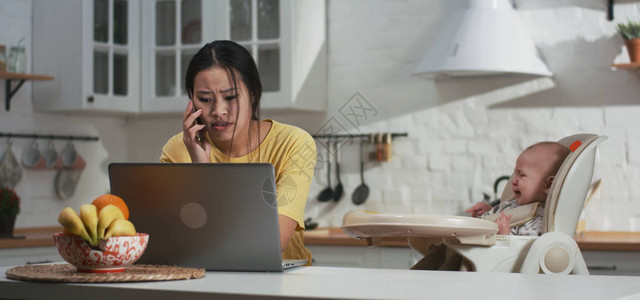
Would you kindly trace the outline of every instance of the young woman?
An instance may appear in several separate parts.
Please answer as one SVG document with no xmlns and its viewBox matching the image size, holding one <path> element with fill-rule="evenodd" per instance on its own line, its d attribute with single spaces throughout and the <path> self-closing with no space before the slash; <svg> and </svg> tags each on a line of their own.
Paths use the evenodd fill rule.
<svg viewBox="0 0 640 300">
<path fill-rule="evenodd" d="M 268 119 L 260 120 L 260 101 L 262 86 L 254 60 L 246 49 L 232 41 L 214 41 L 202 47 L 191 60 L 186 73 L 185 84 L 190 100 L 183 116 L 183 130 L 168 141 L 162 149 L 161 162 L 228 163 L 271 163 L 275 169 L 281 248 L 283 252 L 283 258 L 292 259 L 304 258 L 311 262 L 311 254 L 303 245 L 304 211 L 316 161 L 316 152 L 315 143 L 310 135 L 301 129 Z"/>
</svg>

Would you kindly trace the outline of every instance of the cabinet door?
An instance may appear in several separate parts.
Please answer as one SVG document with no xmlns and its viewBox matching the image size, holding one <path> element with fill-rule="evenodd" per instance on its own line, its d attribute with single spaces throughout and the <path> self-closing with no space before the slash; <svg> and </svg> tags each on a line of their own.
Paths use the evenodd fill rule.
<svg viewBox="0 0 640 300">
<path fill-rule="evenodd" d="M 280 0 L 230 0 L 224 1 L 178 0 L 148 0 L 143 3 L 142 16 L 143 21 L 142 40 L 143 66 L 143 93 L 142 112 L 183 112 L 188 100 L 184 85 L 186 69 L 191 58 L 204 44 L 219 39 L 228 39 L 233 40 L 246 47 L 256 60 L 263 84 L 263 96 L 282 98 L 281 92 L 286 90 L 287 82 L 283 77 L 288 74 L 282 66 L 290 63 L 282 58 L 287 52 L 283 49 L 288 49 L 283 43 L 284 38 L 281 32 L 283 13 L 287 13 Z"/>
<path fill-rule="evenodd" d="M 420 255 L 415 251 L 408 247 L 380 247 L 380 268 L 385 269 L 409 269 L 416 263 L 421 259 Z"/>
<path fill-rule="evenodd" d="M 607 275 L 630 276 L 640 276 L 640 253 L 636 251 L 607 251 L 583 250 L 582 254 L 591 275 Z"/>
<path fill-rule="evenodd" d="M 299 109 L 320 111 L 326 109 L 326 81 L 325 0 L 304 1 L 280 0 L 235 0 L 213 1 L 191 0 L 147 0 L 143 3 L 142 16 L 143 21 L 142 34 L 142 80 L 143 91 L 142 112 L 183 112 L 188 100 L 184 85 L 185 72 L 190 59 L 203 44 L 220 39 L 232 40 L 244 46 L 252 55 L 257 65 L 263 86 L 261 107 L 265 109 Z"/>
<path fill-rule="evenodd" d="M 303 1 L 281 0 L 228 0 L 229 14 L 225 24 L 227 31 L 225 37 L 235 41 L 246 47 L 252 54 L 257 64 L 263 86 L 261 107 L 266 110 L 293 110 L 322 111 L 326 109 L 326 5 L 324 0 L 307 0 Z"/>
<path fill-rule="evenodd" d="M 262 97 L 261 101 L 262 107 L 269 106 L 283 106 L 290 97 L 288 93 L 290 85 L 290 67 L 292 58 L 290 54 L 290 24 L 288 23 L 291 5 L 290 1 L 270 0 L 229 0 L 228 30 L 227 35 L 229 39 L 237 42 L 246 48 L 252 55 L 257 65 L 262 83 Z"/>
<path fill-rule="evenodd" d="M 346 246 L 334 246 L 312 245 L 305 246 L 311 251 L 312 257 L 312 266 L 319 266 L 344 267 L 374 268 L 379 268 L 380 254 L 379 248 L 375 248 Z"/>
<path fill-rule="evenodd" d="M 139 1 L 113 0 L 61 0 L 57 1 L 37 0 L 33 2 L 33 61 L 34 73 L 54 76 L 55 80 L 33 85 L 33 97 L 34 109 L 38 111 L 94 111 L 135 113 L 139 111 L 140 96 L 139 89 L 139 60 L 140 30 L 139 23 L 140 5 Z"/>
<path fill-rule="evenodd" d="M 62 262 L 63 260 L 60 256 L 55 247 L 31 247 L 27 248 L 10 248 L 0 249 L 0 266 L 13 266 L 29 264 L 33 264 L 57 262 Z"/>
<path fill-rule="evenodd" d="M 188 99 L 184 84 L 184 80 L 187 68 L 191 58 L 204 44 L 209 42 L 214 38 L 216 14 L 221 14 L 216 6 L 220 6 L 219 2 L 196 0 L 148 0 L 143 3 L 142 17 L 143 21 L 142 33 L 143 74 L 142 112 L 182 112 L 186 107 Z"/>
<path fill-rule="evenodd" d="M 84 41 L 84 80 L 85 108 L 95 110 L 131 112 L 139 112 L 139 23 L 140 5 L 138 1 L 116 0 L 94 0 L 92 1 L 83 1 Z"/>
<path fill-rule="evenodd" d="M 370 268 L 393 269 L 408 269 L 412 266 L 419 260 L 418 256 L 414 251 L 407 247 L 374 247 L 350 246 L 334 246 L 312 245 L 305 246 L 311 251 L 313 261 L 312 265 L 318 266 L 353 267 Z"/>
</svg>

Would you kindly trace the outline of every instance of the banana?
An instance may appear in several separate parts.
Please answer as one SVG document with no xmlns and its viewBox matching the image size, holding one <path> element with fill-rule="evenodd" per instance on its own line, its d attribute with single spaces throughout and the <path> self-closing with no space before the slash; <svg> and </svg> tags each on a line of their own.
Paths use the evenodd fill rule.
<svg viewBox="0 0 640 300">
<path fill-rule="evenodd" d="M 104 238 L 105 230 L 111 225 L 113 221 L 120 219 L 124 219 L 123 214 L 120 209 L 113 205 L 109 204 L 101 209 L 99 213 L 98 219 L 97 236 L 99 240 Z"/>
<path fill-rule="evenodd" d="M 134 226 L 130 221 L 123 219 L 115 219 L 111 224 L 104 235 L 104 239 L 107 239 L 113 236 L 132 236 L 136 234 L 136 230 Z"/>
<path fill-rule="evenodd" d="M 70 207 L 67 207 L 61 211 L 59 215 L 58 222 L 66 229 L 73 234 L 77 235 L 81 237 L 88 242 L 91 243 L 91 238 L 87 232 L 83 223 L 81 219 L 77 213 Z"/>
<path fill-rule="evenodd" d="M 91 239 L 90 245 L 97 246 L 99 241 L 97 235 L 98 219 L 98 215 L 96 206 L 92 204 L 83 204 L 80 208 L 80 217 L 83 222 L 86 229 Z"/>
</svg>

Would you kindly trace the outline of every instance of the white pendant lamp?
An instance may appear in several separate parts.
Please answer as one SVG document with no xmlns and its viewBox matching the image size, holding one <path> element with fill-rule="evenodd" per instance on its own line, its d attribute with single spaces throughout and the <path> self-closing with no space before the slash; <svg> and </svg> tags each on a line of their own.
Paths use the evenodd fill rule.
<svg viewBox="0 0 640 300">
<path fill-rule="evenodd" d="M 430 48 L 427 55 L 420 63 L 414 75 L 429 78 L 473 76 L 508 74 L 524 74 L 544 76 L 553 76 L 541 58 L 533 42 L 509 0 L 466 0 L 462 9 L 456 12 L 447 22 L 440 36 Z"/>
</svg>

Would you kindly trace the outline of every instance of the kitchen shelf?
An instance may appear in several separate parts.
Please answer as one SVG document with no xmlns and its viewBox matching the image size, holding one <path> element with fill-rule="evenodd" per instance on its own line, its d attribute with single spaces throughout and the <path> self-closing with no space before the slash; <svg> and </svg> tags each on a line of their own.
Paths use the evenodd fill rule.
<svg viewBox="0 0 640 300">
<path fill-rule="evenodd" d="M 3 71 L 0 71 L 0 79 L 6 79 L 5 106 L 5 110 L 9 112 L 10 106 L 10 101 L 12 97 L 18 90 L 26 80 L 39 81 L 54 80 L 53 76 L 33 74 L 19 73 L 15 73 Z M 12 90 L 11 85 L 14 80 L 19 81 L 17 86 Z"/>
<path fill-rule="evenodd" d="M 617 69 L 640 69 L 640 62 L 635 62 L 637 63 L 628 63 L 616 64 L 612 64 L 612 68 L 613 67 Z"/>
</svg>

